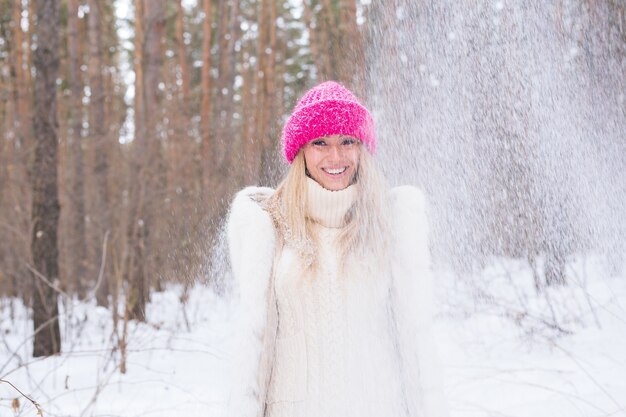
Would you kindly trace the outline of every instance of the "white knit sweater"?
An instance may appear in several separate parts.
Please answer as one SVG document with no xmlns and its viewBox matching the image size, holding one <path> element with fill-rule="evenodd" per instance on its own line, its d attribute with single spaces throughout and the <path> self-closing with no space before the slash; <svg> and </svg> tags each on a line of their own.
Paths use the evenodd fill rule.
<svg viewBox="0 0 626 417">
<path fill-rule="evenodd" d="M 308 215 L 320 242 L 316 268 L 306 269 L 293 247 L 275 245 L 275 232 L 269 217 L 254 200 L 255 195 L 272 193 L 269 189 L 249 188 L 238 194 L 232 207 L 228 226 L 229 242 L 234 275 L 239 287 L 241 304 L 239 333 L 242 349 L 229 416 L 246 417 L 437 417 L 446 415 L 438 373 L 432 366 L 434 360 L 429 309 L 429 270 L 423 197 L 414 187 L 404 187 L 392 190 L 394 229 L 391 266 L 374 272 L 357 259 L 347 259 L 344 268 L 336 242 L 344 224 L 344 219 L 358 191 L 355 185 L 338 192 L 329 192 L 310 179 Z"/>
</svg>

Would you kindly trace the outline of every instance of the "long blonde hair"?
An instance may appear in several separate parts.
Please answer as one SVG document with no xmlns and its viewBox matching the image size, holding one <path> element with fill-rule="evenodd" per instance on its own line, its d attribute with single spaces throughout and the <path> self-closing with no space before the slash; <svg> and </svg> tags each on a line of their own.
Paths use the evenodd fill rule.
<svg viewBox="0 0 626 417">
<path fill-rule="evenodd" d="M 390 234 L 388 189 L 383 176 L 369 152 L 361 145 L 358 169 L 355 179 L 359 187 L 355 203 L 346 215 L 346 224 L 339 239 L 339 243 L 342 257 L 345 261 L 348 254 L 353 254 L 363 260 L 386 257 Z M 312 227 L 312 221 L 307 217 L 308 195 L 306 186 L 307 176 L 304 156 L 302 149 L 295 157 L 287 174 L 274 193 L 264 204 L 266 209 L 271 215 L 281 239 L 286 244 L 296 249 L 307 267 L 315 267 L 319 260 L 317 247 L 319 243 Z"/>
</svg>

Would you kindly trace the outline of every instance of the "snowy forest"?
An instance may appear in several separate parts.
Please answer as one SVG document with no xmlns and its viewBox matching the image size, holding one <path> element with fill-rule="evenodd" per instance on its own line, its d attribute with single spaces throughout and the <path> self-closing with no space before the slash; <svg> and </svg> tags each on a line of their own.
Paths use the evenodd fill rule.
<svg viewBox="0 0 626 417">
<path fill-rule="evenodd" d="M 436 303 L 435 329 L 451 417 L 626 416 L 626 123 L 626 0 L 442 0 L 0 0 L 0 416 L 218 416 L 226 396 L 223 383 L 232 332 L 231 282 L 222 227 L 235 192 L 247 185 L 276 186 L 288 166 L 281 158 L 280 132 L 297 99 L 310 87 L 323 80 L 337 80 L 359 95 L 374 116 L 378 141 L 376 157 L 390 185 L 411 184 L 423 189 L 427 198 Z"/>
</svg>

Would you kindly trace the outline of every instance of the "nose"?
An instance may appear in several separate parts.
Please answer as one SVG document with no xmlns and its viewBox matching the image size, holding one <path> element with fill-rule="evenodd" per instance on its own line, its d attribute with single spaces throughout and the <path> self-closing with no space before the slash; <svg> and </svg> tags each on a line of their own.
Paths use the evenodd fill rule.
<svg viewBox="0 0 626 417">
<path fill-rule="evenodd" d="M 342 155 L 342 150 L 340 145 L 333 145 L 329 146 L 329 156 L 332 160 L 339 159 Z"/>
</svg>

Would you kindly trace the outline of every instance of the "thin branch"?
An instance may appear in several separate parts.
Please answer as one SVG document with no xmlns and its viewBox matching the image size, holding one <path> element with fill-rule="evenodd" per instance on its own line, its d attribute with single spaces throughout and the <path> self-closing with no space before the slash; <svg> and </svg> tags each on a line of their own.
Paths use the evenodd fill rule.
<svg viewBox="0 0 626 417">
<path fill-rule="evenodd" d="M 108 229 L 105 233 L 103 241 L 100 270 L 99 270 L 98 277 L 94 286 L 86 297 L 78 300 L 82 302 L 87 301 L 91 299 L 95 296 L 95 293 L 101 284 L 103 279 L 104 271 L 106 263 L 106 249 L 109 232 Z M 55 291 L 69 300 L 73 300 L 71 296 L 65 292 L 52 282 L 34 267 L 27 262 L 24 262 L 24 265 L 37 277 L 41 280 L 47 285 Z"/>
<path fill-rule="evenodd" d="M 102 247 L 101 259 L 101 263 L 98 275 L 96 282 L 94 286 L 90 292 L 91 294 L 81 301 L 85 301 L 94 297 L 96 292 L 102 283 L 104 272 L 106 261 L 106 255 L 107 243 L 109 234 L 109 230 L 107 230 L 104 235 Z"/>
<path fill-rule="evenodd" d="M 25 394 L 23 392 L 10 382 L 6 380 L 2 379 L 0 379 L 0 383 L 4 383 L 9 385 L 20 394 L 20 395 L 33 404 L 37 411 L 37 415 L 44 417 L 43 416 L 43 411 L 40 405 L 34 400 Z"/>
<path fill-rule="evenodd" d="M 42 281 L 48 286 L 56 292 L 71 300 L 72 298 L 70 295 L 65 292 L 52 282 L 35 268 L 36 267 L 31 266 L 28 262 L 24 262 L 24 265 L 38 278 Z"/>
</svg>

